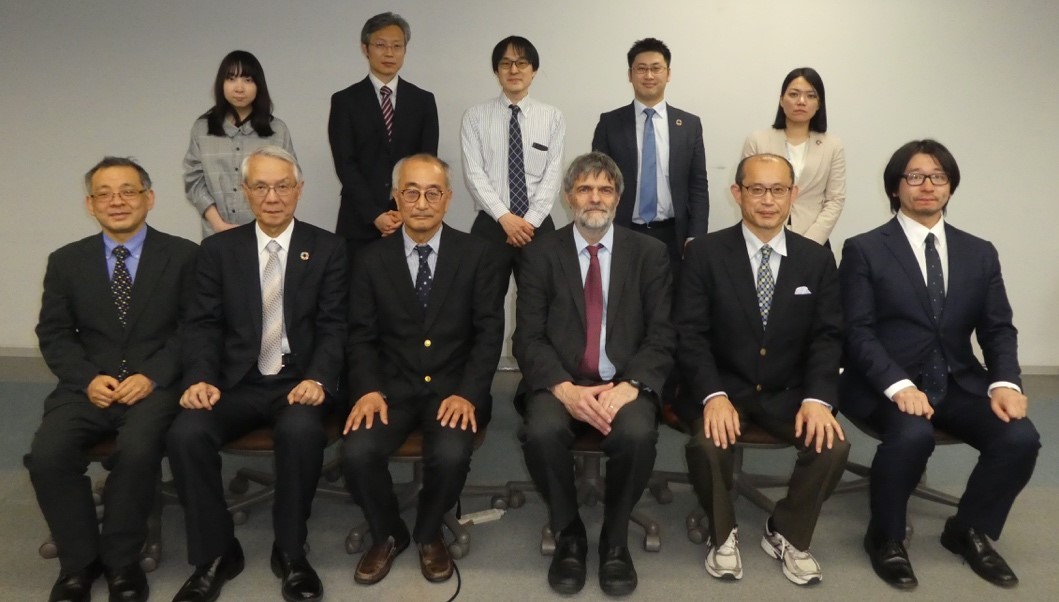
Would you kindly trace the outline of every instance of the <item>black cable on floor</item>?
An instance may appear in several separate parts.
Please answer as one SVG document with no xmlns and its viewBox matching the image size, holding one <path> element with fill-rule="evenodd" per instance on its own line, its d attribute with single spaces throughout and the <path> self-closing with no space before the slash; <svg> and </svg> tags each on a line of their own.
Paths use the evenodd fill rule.
<svg viewBox="0 0 1059 602">
<path fill-rule="evenodd" d="M 461 590 L 462 580 L 460 572 L 458 566 L 453 559 L 453 564 L 454 572 L 456 577 L 457 585 L 455 592 L 453 594 L 446 602 L 453 602 L 458 596 Z"/>
</svg>

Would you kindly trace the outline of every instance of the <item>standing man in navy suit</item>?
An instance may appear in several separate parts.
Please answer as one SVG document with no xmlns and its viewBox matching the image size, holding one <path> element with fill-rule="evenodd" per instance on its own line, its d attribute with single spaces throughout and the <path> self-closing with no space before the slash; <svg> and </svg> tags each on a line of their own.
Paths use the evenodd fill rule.
<svg viewBox="0 0 1059 602">
<path fill-rule="evenodd" d="M 940 541 L 945 548 L 964 557 L 976 574 L 1001 587 L 1014 587 L 1019 580 L 989 541 L 998 539 L 1015 499 L 1032 475 L 1040 445 L 1039 433 L 1027 417 L 1028 401 L 1021 389 L 1016 333 L 995 246 L 945 223 L 946 208 L 961 179 L 955 157 L 940 143 L 930 139 L 911 141 L 894 152 L 882 176 L 895 218 L 878 228 L 845 241 L 840 274 L 845 323 L 845 370 L 839 382 L 843 412 L 868 424 L 882 438 L 871 466 L 871 520 L 863 543 L 881 579 L 898 588 L 911 589 L 918 583 L 903 544 L 907 504 L 935 446 L 935 427 L 960 439 L 981 452 L 954 516 L 947 520 Z M 970 342 L 974 333 L 984 355 L 984 364 L 976 357 Z"/>
<path fill-rule="evenodd" d="M 822 569 L 808 549 L 824 501 L 833 491 L 844 471 L 849 445 L 835 416 L 841 348 L 841 317 L 837 270 L 831 251 L 785 228 L 791 208 L 798 196 L 793 167 L 784 157 L 764 153 L 741 159 L 731 191 L 742 212 L 742 223 L 695 240 L 688 246 L 677 304 L 678 363 L 688 385 L 675 409 L 693 431 L 686 448 L 689 476 L 709 520 L 710 535 L 705 562 L 707 572 L 716 579 L 741 579 L 743 574 L 732 494 L 733 445 L 750 422 L 799 449 L 787 492 L 766 523 L 760 547 L 781 562 L 784 576 L 798 585 L 811 585 L 822 580 Z"/>
<path fill-rule="evenodd" d="M 628 78 L 633 87 L 635 98 L 631 104 L 602 114 L 594 132 L 592 149 L 608 155 L 618 164 L 624 178 L 625 188 L 617 208 L 615 223 L 652 236 L 666 244 L 676 279 L 685 244 L 689 239 L 706 234 L 709 214 L 709 198 L 702 125 L 698 117 L 669 105 L 665 99 L 665 90 L 670 78 L 671 51 L 663 42 L 654 38 L 646 38 L 636 42 L 628 52 Z"/>
<path fill-rule="evenodd" d="M 148 600 L 148 582 L 138 562 L 148 533 L 147 518 L 153 506 L 166 432 L 178 410 L 180 364 L 179 327 L 192 297 L 196 244 L 156 231 L 145 223 L 155 201 L 149 174 L 132 159 L 106 157 L 85 174 L 85 206 L 103 232 L 62 247 L 49 256 L 37 333 L 43 358 L 60 382 L 44 402 L 44 418 L 33 439 L 28 467 L 35 494 L 58 548 L 60 575 L 49 596 L 50 601 L 89 601 L 93 582 L 105 572 L 112 600 L 139 602 Z M 104 513 L 100 530 L 87 471 L 86 448 L 109 436 L 116 436 L 116 451 L 104 462 L 110 473 L 103 494 Z"/>
<path fill-rule="evenodd" d="M 391 197 L 391 172 L 398 159 L 418 153 L 437 154 L 439 138 L 439 121 L 434 95 L 399 77 L 411 35 L 410 26 L 400 15 L 385 11 L 368 19 L 362 28 L 360 49 L 369 63 L 369 73 L 366 78 L 332 95 L 328 131 L 335 168 L 341 183 L 341 200 L 335 232 L 348 240 L 350 262 L 361 247 L 375 240 L 398 232 L 401 225 L 400 215 Z"/>
<path fill-rule="evenodd" d="M 181 410 L 168 434 L 168 456 L 185 516 L 189 563 L 197 568 L 175 596 L 174 602 L 202 602 L 216 600 L 224 583 L 243 571 L 244 558 L 224 496 L 219 451 L 224 444 L 260 426 L 272 426 L 276 474 L 271 565 L 274 573 L 282 579 L 281 591 L 285 600 L 321 600 L 323 585 L 305 556 L 307 526 L 327 444 L 323 421 L 332 408 L 345 358 L 348 290 L 346 249 L 340 237 L 293 218 L 304 184 L 295 158 L 282 148 L 267 145 L 246 156 L 242 165 L 244 191 L 256 221 L 206 238 L 199 257 L 195 300 L 188 316 L 183 353 L 185 391 L 180 399 Z"/>
</svg>

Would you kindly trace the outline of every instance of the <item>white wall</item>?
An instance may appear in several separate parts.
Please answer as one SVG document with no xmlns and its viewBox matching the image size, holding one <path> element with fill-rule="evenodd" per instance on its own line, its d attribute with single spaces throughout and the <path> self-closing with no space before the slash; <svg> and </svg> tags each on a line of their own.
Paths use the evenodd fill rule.
<svg viewBox="0 0 1059 602">
<path fill-rule="evenodd" d="M 782 77 L 794 66 L 813 65 L 827 84 L 830 130 L 846 142 L 849 186 L 846 210 L 831 240 L 839 249 L 844 238 L 881 224 L 889 216 L 880 171 L 893 150 L 911 138 L 937 137 L 953 151 L 965 176 L 949 210 L 950 222 L 994 241 L 999 249 L 1022 343 L 1021 360 L 1027 366 L 1059 366 L 1059 325 L 1053 303 L 1059 296 L 1059 249 L 1055 213 L 1059 80 L 1059 3 L 1042 0 L 946 0 L 664 1 L 660 2 L 539 0 L 530 3 L 394 1 L 282 2 L 276 0 L 106 1 L 2 0 L 0 11 L 0 174 L 2 311 L 0 315 L 0 348 L 35 348 L 34 328 L 46 255 L 56 247 L 97 230 L 82 208 L 81 174 L 104 154 L 133 155 L 154 177 L 157 202 L 149 223 L 161 229 L 197 240 L 198 221 L 182 192 L 181 163 L 191 122 L 210 105 L 210 85 L 220 58 L 235 47 L 253 51 L 264 64 L 279 118 L 286 120 L 308 179 L 299 217 L 333 228 L 339 190 L 325 133 L 330 94 L 363 77 L 367 68 L 356 44 L 366 17 L 391 8 L 409 19 L 414 30 L 403 76 L 436 93 L 441 117 L 441 154 L 459 174 L 458 126 L 463 109 L 498 92 L 489 64 L 490 48 L 502 37 L 515 32 L 535 41 L 543 61 L 532 95 L 563 109 L 568 122 L 567 159 L 587 150 L 598 113 L 631 101 L 624 56 L 634 39 L 653 35 L 667 41 L 674 55 L 668 101 L 703 117 L 712 200 L 711 230 L 735 223 L 737 214 L 726 190 L 744 136 L 771 123 Z M 468 229 L 473 210 L 459 177 L 449 223 Z"/>
</svg>

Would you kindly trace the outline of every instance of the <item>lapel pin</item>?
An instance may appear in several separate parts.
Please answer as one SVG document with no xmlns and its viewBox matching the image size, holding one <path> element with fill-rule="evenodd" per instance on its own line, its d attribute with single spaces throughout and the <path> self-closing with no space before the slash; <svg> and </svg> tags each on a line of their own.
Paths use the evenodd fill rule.
<svg viewBox="0 0 1059 602">
<path fill-rule="evenodd" d="M 682 119 L 676 119 L 675 121 L 675 125 L 679 127 L 680 126 L 683 124 Z"/>
<path fill-rule="evenodd" d="M 300 253 L 300 259 L 306 262 L 309 258 L 309 253 L 305 251 L 304 251 Z"/>
</svg>

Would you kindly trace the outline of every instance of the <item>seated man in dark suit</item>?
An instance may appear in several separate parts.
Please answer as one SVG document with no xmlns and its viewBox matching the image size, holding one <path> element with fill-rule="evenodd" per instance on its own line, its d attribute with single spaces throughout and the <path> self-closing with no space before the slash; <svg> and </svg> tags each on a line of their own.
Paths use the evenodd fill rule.
<svg viewBox="0 0 1059 602">
<path fill-rule="evenodd" d="M 347 486 L 371 525 L 373 545 L 361 558 L 354 576 L 357 583 L 374 584 L 386 576 L 395 557 L 409 544 L 410 533 L 401 518 L 388 467 L 388 457 L 398 449 L 413 430 L 423 431 L 425 476 L 412 537 L 418 544 L 422 574 L 431 582 L 447 581 L 454 568 L 441 532 L 443 514 L 457 504 L 469 469 L 475 434 L 488 423 L 491 411 L 490 389 L 501 350 L 504 327 L 503 294 L 507 276 L 498 253 L 488 243 L 442 224 L 452 196 L 448 164 L 430 155 L 417 155 L 400 160 L 395 167 L 393 196 L 401 211 L 402 233 L 371 244 L 358 256 L 351 287 L 350 354 L 350 398 L 354 402 L 345 425 L 342 457 Z"/>
<path fill-rule="evenodd" d="M 831 408 L 836 403 L 841 341 L 841 321 L 837 271 L 831 251 L 784 228 L 798 192 L 791 164 L 781 156 L 766 154 L 744 158 L 739 164 L 731 191 L 742 212 L 741 224 L 697 239 L 688 246 L 677 304 L 678 363 L 688 386 L 675 408 L 686 423 L 694 426 L 686 450 L 690 478 L 711 526 L 705 563 L 708 574 L 721 579 L 741 579 L 742 569 L 732 495 L 733 445 L 749 421 L 797 447 L 798 455 L 786 498 L 779 501 L 765 526 L 761 549 L 781 562 L 784 576 L 799 586 L 820 582 L 821 568 L 808 549 L 822 505 L 835 488 L 844 470 L 849 446 Z"/>
<path fill-rule="evenodd" d="M 845 370 L 840 380 L 842 411 L 865 422 L 882 437 L 871 467 L 871 519 L 864 542 L 875 572 L 887 583 L 906 590 L 918 585 L 904 545 L 907 505 L 935 446 L 935 427 L 973 446 L 981 453 L 954 516 L 946 520 L 941 545 L 964 558 L 977 574 L 998 586 L 1015 587 L 1018 578 L 988 540 L 999 538 L 1013 502 L 1032 475 L 1040 445 L 1039 433 L 1027 418 L 1027 397 L 1021 392 L 1016 333 L 994 245 L 948 225 L 944 217 L 949 201 L 960 181 L 960 171 L 952 154 L 940 143 L 928 139 L 909 142 L 894 153 L 882 174 L 894 219 L 876 229 L 845 241 L 840 274 L 845 324 Z M 970 341 L 973 332 L 980 344 L 985 365 L 976 358 Z"/>
<path fill-rule="evenodd" d="M 348 289 L 345 248 L 340 237 L 293 218 L 304 185 L 295 158 L 280 147 L 265 146 L 248 155 L 242 165 L 244 191 L 256 221 L 206 238 L 198 260 L 196 296 L 187 321 L 183 356 L 185 390 L 180 400 L 181 410 L 168 435 L 168 456 L 185 515 L 189 562 L 197 568 L 178 593 L 173 602 L 215 601 L 223 584 L 243 571 L 244 559 L 224 497 L 219 451 L 225 443 L 261 426 L 272 425 L 276 475 L 273 527 L 275 536 L 271 560 L 273 572 L 282 579 L 281 591 L 286 600 L 321 600 L 322 583 L 305 557 L 306 526 L 321 471 L 326 441 L 324 418 L 332 411 L 344 358 Z"/>
<path fill-rule="evenodd" d="M 106 157 L 85 174 L 85 205 L 103 232 L 57 249 L 48 259 L 37 334 L 42 355 L 60 383 L 44 402 L 44 417 L 32 443 L 28 470 L 38 501 L 58 549 L 61 573 L 49 596 L 50 601 L 89 601 L 93 581 L 105 572 L 112 600 L 147 601 L 149 587 L 138 561 L 148 533 L 147 520 L 153 505 L 166 432 L 179 407 L 179 326 L 191 299 L 196 244 L 147 227 L 145 218 L 155 203 L 149 174 L 132 159 Z M 110 471 L 103 494 L 104 512 L 101 529 L 97 520 L 85 452 L 94 442 L 115 435 L 117 448 L 105 465 Z"/>
<path fill-rule="evenodd" d="M 549 584 L 557 593 L 572 594 L 582 590 L 586 576 L 587 539 L 585 526 L 579 515 L 573 463 L 570 450 L 578 434 L 593 428 L 603 434 L 602 451 L 608 456 L 604 520 L 599 542 L 601 587 L 607 595 L 625 595 L 636 589 L 637 577 L 627 545 L 628 519 L 653 470 L 657 440 L 658 392 L 672 366 L 675 338 L 671 321 L 671 275 L 665 246 L 656 240 L 612 224 L 623 184 L 622 174 L 611 158 L 596 151 L 574 159 L 563 180 L 564 194 L 573 211 L 574 223 L 541 236 L 525 252 L 517 302 L 514 353 L 523 374 L 524 408 L 523 449 L 530 474 L 549 507 L 550 523 L 558 544 L 549 569 Z"/>
</svg>

